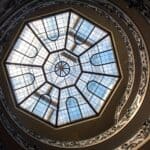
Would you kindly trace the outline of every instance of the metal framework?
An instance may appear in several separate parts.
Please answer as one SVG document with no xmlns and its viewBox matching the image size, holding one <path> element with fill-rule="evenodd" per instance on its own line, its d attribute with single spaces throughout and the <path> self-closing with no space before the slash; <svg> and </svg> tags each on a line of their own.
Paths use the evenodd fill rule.
<svg viewBox="0 0 150 150">
<path fill-rule="evenodd" d="M 90 21 L 77 13 L 70 10 L 71 11 L 62 12 L 28 22 L 22 31 L 8 56 L 5 63 L 10 81 L 16 101 L 16 105 L 20 108 L 55 126 L 60 126 L 68 124 L 98 115 L 102 107 L 105 103 L 120 78 L 120 75 L 110 33 Z"/>
</svg>

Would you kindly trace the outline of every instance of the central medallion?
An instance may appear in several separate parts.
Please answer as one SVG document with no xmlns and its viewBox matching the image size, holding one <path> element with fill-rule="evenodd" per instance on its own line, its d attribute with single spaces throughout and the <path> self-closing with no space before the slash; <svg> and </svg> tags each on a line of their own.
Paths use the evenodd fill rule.
<svg viewBox="0 0 150 150">
<path fill-rule="evenodd" d="M 44 72 L 48 82 L 52 85 L 58 88 L 60 88 L 62 89 L 67 87 L 74 86 L 79 78 L 79 77 L 81 73 L 81 67 L 79 63 L 78 57 L 77 57 L 73 54 L 64 49 L 64 50 L 57 51 L 50 54 L 45 63 L 44 68 Z"/>
<path fill-rule="evenodd" d="M 58 76 L 63 77 L 67 76 L 68 75 L 70 71 L 70 67 L 68 63 L 64 61 L 59 61 L 55 66 L 55 72 Z"/>
</svg>

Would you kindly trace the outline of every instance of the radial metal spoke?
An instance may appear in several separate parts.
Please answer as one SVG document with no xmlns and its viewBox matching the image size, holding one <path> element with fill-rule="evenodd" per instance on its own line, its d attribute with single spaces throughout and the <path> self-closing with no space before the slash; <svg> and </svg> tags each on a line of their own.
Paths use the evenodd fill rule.
<svg viewBox="0 0 150 150">
<path fill-rule="evenodd" d="M 85 73 L 97 75 L 105 76 L 118 78 L 120 76 L 108 74 L 103 73 L 99 73 L 87 71 L 83 71 L 83 73 Z"/>
</svg>

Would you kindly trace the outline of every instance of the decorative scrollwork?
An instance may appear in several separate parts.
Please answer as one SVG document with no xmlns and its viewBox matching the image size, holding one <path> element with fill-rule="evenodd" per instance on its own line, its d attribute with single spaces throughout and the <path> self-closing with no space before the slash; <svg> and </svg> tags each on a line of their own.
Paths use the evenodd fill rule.
<svg viewBox="0 0 150 150">
<path fill-rule="evenodd" d="M 126 142 L 122 144 L 122 145 L 115 149 L 116 150 L 129 149 L 133 149 L 137 147 L 138 147 L 139 144 L 143 143 L 148 136 L 149 136 L 150 130 L 150 118 L 148 118 L 143 125 L 133 137 Z"/>
</svg>

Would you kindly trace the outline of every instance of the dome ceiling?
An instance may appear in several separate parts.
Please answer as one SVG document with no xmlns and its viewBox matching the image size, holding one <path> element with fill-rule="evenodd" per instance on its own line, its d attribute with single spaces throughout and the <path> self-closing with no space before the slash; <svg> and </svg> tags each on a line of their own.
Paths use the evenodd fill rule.
<svg viewBox="0 0 150 150">
<path fill-rule="evenodd" d="M 61 0 L 43 1 L 34 1 L 20 0 L 21 3 L 14 4 L 10 4 L 11 9 L 7 9 L 5 14 L 0 20 L 0 33 L 2 33 L 2 37 L 0 37 L 0 67 L 1 71 L 0 78 L 0 121 L 9 134 L 18 143 L 25 149 L 66 149 L 115 149 L 135 149 L 143 143 L 148 136 L 149 126 L 149 120 L 147 120 L 149 113 L 149 72 L 149 48 L 148 29 L 146 20 L 133 8 L 125 8 L 126 2 L 113 0 L 112 1 L 92 0 L 73 0 L 65 1 Z"/>
<path fill-rule="evenodd" d="M 17 106 L 25 110 L 51 124 L 54 126 L 60 126 L 85 119 L 90 117 L 97 116 L 120 78 L 120 74 L 110 33 L 107 31 L 96 25 L 82 16 L 71 10 L 70 11 L 62 12 L 44 17 L 44 16 L 40 19 L 29 21 L 23 28 L 8 56 L 5 63 L 12 88 L 12 92 L 14 93 Z"/>
</svg>

